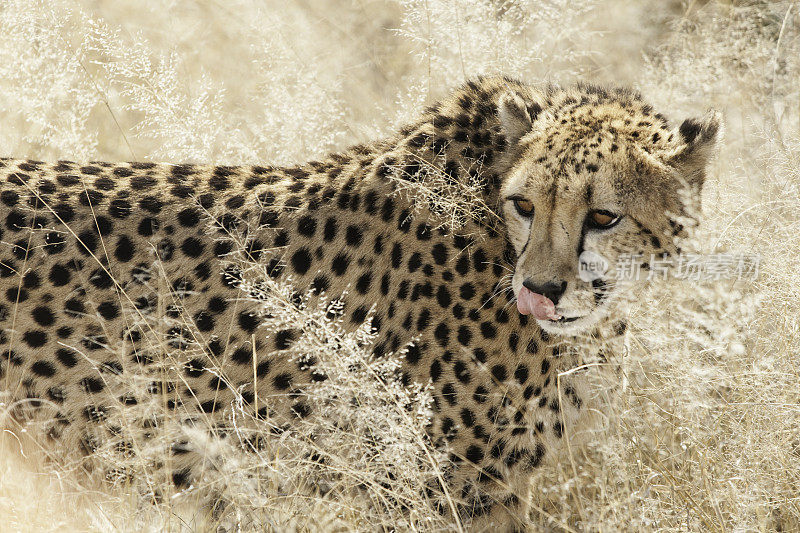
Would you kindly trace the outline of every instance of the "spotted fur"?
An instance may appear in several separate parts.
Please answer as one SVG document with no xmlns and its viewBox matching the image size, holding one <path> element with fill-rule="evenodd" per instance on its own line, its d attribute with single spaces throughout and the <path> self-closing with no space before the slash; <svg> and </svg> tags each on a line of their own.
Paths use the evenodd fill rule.
<svg viewBox="0 0 800 533">
<path fill-rule="evenodd" d="M 630 214 L 625 231 L 596 245 L 602 250 L 669 251 L 677 227 L 665 213 L 679 211 L 678 186 L 701 184 L 707 146 L 716 134 L 716 119 L 685 122 L 676 130 L 631 91 L 584 86 L 540 89 L 506 78 L 483 78 L 467 83 L 389 138 L 293 167 L 164 164 L 10 160 L 0 161 L 0 381 L 9 399 L 18 403 L 18 419 L 48 420 L 47 438 L 62 448 L 91 451 L 102 431 L 114 431 L 114 409 L 142 401 L 142 395 L 158 395 L 168 409 L 186 409 L 213 420 L 224 420 L 236 386 L 255 415 L 266 414 L 256 398 L 272 398 L 273 416 L 287 424 L 315 413 L 301 392 L 307 384 L 326 379 L 310 361 L 300 364 L 284 354 L 297 335 L 290 329 L 264 336 L 260 318 L 244 295 L 242 270 L 232 258 L 243 243 L 248 261 L 259 262 L 274 279 L 290 279 L 298 291 L 343 298 L 347 327 L 357 327 L 372 311 L 376 357 L 389 357 L 410 345 L 401 363 L 405 380 L 433 384 L 435 417 L 428 430 L 433 443 L 449 452 L 448 483 L 463 518 L 473 519 L 476 530 L 496 522 L 515 528 L 525 524 L 530 476 L 562 446 L 566 430 L 586 411 L 587 389 L 577 374 L 557 379 L 558 373 L 584 363 L 582 352 L 569 350 L 570 337 L 515 311 L 515 295 L 524 276 L 566 276 L 574 285 L 573 257 L 591 195 L 602 196 Z M 440 179 L 479 184 L 484 216 L 453 231 L 424 197 L 398 193 L 398 187 L 435 175 Z M 510 213 L 506 195 L 527 193 L 547 219 L 527 225 Z M 600 337 L 605 324 L 614 335 L 624 332 L 611 307 L 579 333 Z M 179 485 L 190 481 L 197 458 L 186 452 L 175 458 L 173 480 Z M 157 363 L 165 342 L 180 355 L 179 364 L 166 368 Z M 152 384 L 126 389 L 126 374 L 146 375 L 152 367 Z M 600 287 L 578 287 L 580 305 L 591 306 Z M 560 235 L 554 220 L 569 221 L 571 237 Z M 225 380 L 209 371 L 221 367 Z"/>
</svg>

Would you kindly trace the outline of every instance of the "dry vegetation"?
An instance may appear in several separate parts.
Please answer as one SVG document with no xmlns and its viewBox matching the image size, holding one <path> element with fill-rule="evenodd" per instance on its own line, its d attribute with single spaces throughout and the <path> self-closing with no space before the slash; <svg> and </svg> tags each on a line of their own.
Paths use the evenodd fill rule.
<svg viewBox="0 0 800 533">
<path fill-rule="evenodd" d="M 633 326 L 622 362 L 626 380 L 585 447 L 571 449 L 573 459 L 539 474 L 535 521 L 553 531 L 800 531 L 800 141 L 800 3 L 783 1 L 543 0 L 270 0 L 97 2 L 88 0 L 7 0 L 0 5 L 0 154 L 13 157 L 237 163 L 298 161 L 388 133 L 450 87 L 475 74 L 501 72 L 533 82 L 586 80 L 632 85 L 675 120 L 714 106 L 726 115 L 726 136 L 704 192 L 704 219 L 694 244 L 703 252 L 740 251 L 761 255 L 760 275 L 756 280 L 658 284 L 631 312 Z M 5 431 L 0 445 L 0 530 L 203 530 L 222 525 L 228 529 L 369 530 L 376 522 L 399 529 L 446 530 L 455 526 L 444 523 L 414 489 L 437 472 L 437 456 L 420 435 L 426 413 L 426 390 L 406 391 L 396 385 L 393 368 L 367 359 L 368 330 L 345 335 L 323 309 L 297 309 L 289 287 L 273 287 L 265 303 L 279 320 L 304 323 L 306 332 L 298 350 L 316 354 L 335 379 L 312 394 L 332 414 L 330 421 L 298 433 L 288 445 L 244 455 L 229 443 L 207 443 L 207 455 L 216 466 L 197 488 L 152 503 L 164 481 L 141 472 L 144 480 L 108 489 L 72 472 L 78 465 L 53 466 L 18 426 Z M 214 515 L 197 505 L 209 488 L 229 504 Z M 327 478 L 327 496 L 307 495 L 305 484 Z M 310 451 L 327 455 L 325 469 L 304 459 Z M 340 407 L 355 400 L 364 409 L 358 416 Z M 354 495 L 354 487 L 366 488 L 367 497 Z M 203 435 L 184 435 L 198 445 Z"/>
</svg>

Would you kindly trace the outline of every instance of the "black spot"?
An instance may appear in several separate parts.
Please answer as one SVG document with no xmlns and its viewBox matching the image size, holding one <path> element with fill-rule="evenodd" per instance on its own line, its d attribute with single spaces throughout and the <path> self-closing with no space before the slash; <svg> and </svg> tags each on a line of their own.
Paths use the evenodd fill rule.
<svg viewBox="0 0 800 533">
<path fill-rule="evenodd" d="M 369 310 L 368 306 L 361 306 L 357 307 L 353 312 L 351 316 L 351 322 L 359 324 L 364 322 Z"/>
<path fill-rule="evenodd" d="M 326 242 L 329 242 L 335 239 L 338 227 L 337 222 L 335 218 L 331 217 L 332 218 L 328 218 L 325 224 L 323 233 L 323 237 Z"/>
<path fill-rule="evenodd" d="M 209 179 L 208 183 L 211 188 L 217 190 L 222 190 L 227 189 L 229 185 L 229 181 L 226 176 L 229 174 L 217 174 L 219 167 L 215 170 L 215 174 Z"/>
<path fill-rule="evenodd" d="M 14 231 L 18 231 L 28 226 L 26 218 L 24 214 L 17 211 L 11 211 L 6 218 L 6 226 L 9 230 Z"/>
<path fill-rule="evenodd" d="M 527 366 L 520 364 L 515 370 L 514 375 L 515 378 L 520 384 L 524 384 L 527 380 L 529 376 L 529 371 Z"/>
<path fill-rule="evenodd" d="M 441 364 L 437 358 L 431 363 L 430 370 L 430 377 L 433 382 L 435 382 L 440 378 L 442 371 Z"/>
<path fill-rule="evenodd" d="M 374 248 L 374 253 L 377 255 L 381 255 L 383 252 L 383 236 L 378 234 L 375 238 L 374 245 L 373 250 Z"/>
<path fill-rule="evenodd" d="M 97 215 L 95 218 L 95 230 L 102 236 L 106 236 L 110 234 L 113 230 L 113 225 L 111 221 L 106 217 Z"/>
<path fill-rule="evenodd" d="M 291 264 L 294 271 L 302 275 L 308 272 L 311 266 L 312 260 L 311 254 L 307 248 L 300 248 L 294 252 L 291 258 Z"/>
<path fill-rule="evenodd" d="M 135 246 L 131 239 L 125 235 L 121 235 L 117 242 L 114 251 L 115 258 L 121 262 L 128 262 L 133 258 L 135 251 Z"/>
<path fill-rule="evenodd" d="M 450 330 L 448 326 L 444 323 L 440 323 L 434 330 L 434 336 L 442 347 L 446 346 L 449 342 L 449 338 Z"/>
<path fill-rule="evenodd" d="M 204 245 L 200 239 L 193 237 L 187 237 L 181 245 L 181 250 L 186 256 L 194 258 L 201 256 L 204 250 Z"/>
<path fill-rule="evenodd" d="M 29 259 L 34 255 L 33 244 L 29 239 L 22 239 L 17 241 L 12 248 L 12 252 L 17 259 L 21 260 L 25 260 Z"/>
<path fill-rule="evenodd" d="M 131 205 L 129 201 L 122 199 L 118 198 L 110 202 L 108 206 L 108 214 L 115 218 L 127 218 L 131 213 Z"/>
<path fill-rule="evenodd" d="M 531 339 L 528 343 L 526 347 L 526 349 L 527 353 L 532 354 L 536 354 L 538 351 L 538 345 L 535 339 Z"/>
<path fill-rule="evenodd" d="M 441 243 L 437 243 L 432 249 L 432 255 L 437 265 L 443 265 L 447 261 L 448 255 L 447 249 L 445 245 Z"/>
<path fill-rule="evenodd" d="M 408 280 L 402 280 L 398 287 L 397 296 L 398 299 L 403 300 L 408 297 L 409 287 L 410 284 Z"/>
<path fill-rule="evenodd" d="M 479 464 L 482 460 L 484 455 L 483 450 L 479 447 L 475 445 L 468 446 L 465 456 L 465 458 L 469 461 L 474 464 Z"/>
<path fill-rule="evenodd" d="M 47 393 L 49 398 L 55 402 L 61 404 L 63 404 L 66 399 L 66 392 L 64 388 L 59 386 L 55 386 L 48 389 Z"/>
<path fill-rule="evenodd" d="M 472 338 L 472 332 L 468 326 L 461 325 L 458 330 L 457 338 L 460 344 L 464 346 L 469 346 Z"/>
<path fill-rule="evenodd" d="M 295 339 L 295 333 L 291 330 L 281 330 L 276 333 L 275 340 L 275 346 L 276 350 L 285 350 L 289 348 Z"/>
<path fill-rule="evenodd" d="M 44 248 L 47 253 L 51 255 L 59 253 L 63 250 L 66 240 L 66 236 L 59 232 L 49 232 L 45 237 L 45 243 Z"/>
<path fill-rule="evenodd" d="M 442 391 L 442 395 L 447 402 L 450 406 L 456 405 L 457 401 L 457 393 L 453 384 L 452 383 L 448 383 L 443 386 Z"/>
<path fill-rule="evenodd" d="M 487 267 L 487 258 L 483 250 L 479 248 L 473 254 L 473 265 L 476 271 L 483 272 Z"/>
<path fill-rule="evenodd" d="M 405 357 L 407 362 L 413 364 L 417 364 L 419 361 L 422 355 L 420 348 L 415 344 L 411 344 L 407 349 Z"/>
<path fill-rule="evenodd" d="M 240 208 L 245 202 L 244 196 L 240 195 L 236 195 L 227 199 L 225 203 L 226 208 L 233 210 Z"/>
<path fill-rule="evenodd" d="M 276 234 L 274 242 L 274 246 L 277 248 L 283 247 L 288 245 L 289 239 L 288 232 L 284 230 L 279 230 Z"/>
<path fill-rule="evenodd" d="M 203 402 L 198 406 L 200 410 L 206 413 L 213 413 L 217 408 L 217 404 L 215 400 L 209 400 L 204 402 Z"/>
<path fill-rule="evenodd" d="M 463 361 L 459 360 L 454 363 L 453 368 L 454 374 L 457 379 L 461 382 L 465 384 L 469 384 L 471 380 L 471 375 L 466 365 Z"/>
<path fill-rule="evenodd" d="M 65 348 L 58 348 L 55 353 L 56 357 L 61 364 L 68 368 L 74 367 L 78 362 L 78 357 L 77 353 L 69 349 Z"/>
<path fill-rule="evenodd" d="M 408 269 L 410 273 L 416 272 L 420 267 L 422 263 L 421 254 L 414 252 L 410 257 L 408 261 Z"/>
<path fill-rule="evenodd" d="M 145 190 L 150 188 L 154 186 L 158 181 L 153 177 L 148 175 L 138 175 L 131 178 L 130 183 L 132 189 L 137 190 Z"/>
<path fill-rule="evenodd" d="M 97 306 L 97 311 L 102 317 L 107 320 L 112 320 L 119 315 L 119 306 L 116 302 L 112 301 L 106 301 Z"/>
<path fill-rule="evenodd" d="M 159 214 L 163 206 L 163 202 L 157 197 L 153 196 L 146 196 L 139 201 L 139 207 L 144 210 L 154 214 Z"/>
<path fill-rule="evenodd" d="M 431 315 L 430 311 L 424 308 L 420 313 L 417 322 L 417 331 L 421 332 L 429 327 L 430 323 Z"/>
<path fill-rule="evenodd" d="M 19 200 L 19 194 L 12 190 L 5 190 L 0 193 L 0 201 L 7 206 L 12 207 L 16 205 Z"/>
<path fill-rule="evenodd" d="M 28 272 L 23 276 L 23 286 L 28 289 L 35 289 L 39 287 L 41 283 L 39 276 L 35 271 L 32 270 Z"/>
<path fill-rule="evenodd" d="M 510 349 L 512 352 L 516 352 L 518 347 L 519 337 L 516 333 L 513 333 L 509 335 L 508 343 Z"/>
<path fill-rule="evenodd" d="M 398 229 L 404 233 L 406 233 L 410 230 L 412 218 L 411 213 L 408 209 L 404 209 L 400 214 L 398 218 Z"/>
<path fill-rule="evenodd" d="M 432 230 L 431 226 L 423 222 L 418 225 L 416 235 L 418 240 L 425 241 L 430 240 L 432 235 Z"/>
<path fill-rule="evenodd" d="M 103 391 L 105 387 L 104 381 L 98 378 L 87 378 L 80 379 L 79 385 L 83 388 L 85 392 L 90 393 L 97 393 Z"/>
<path fill-rule="evenodd" d="M 6 290 L 6 297 L 9 302 L 13 303 L 26 301 L 28 297 L 28 291 L 23 288 L 13 287 Z"/>
<path fill-rule="evenodd" d="M 297 224 L 298 228 L 298 232 L 302 235 L 309 238 L 313 236 L 316 230 L 317 222 L 315 218 L 308 216 L 304 216 L 299 219 Z"/>
<path fill-rule="evenodd" d="M 237 364 L 243 365 L 251 363 L 252 359 L 253 351 L 251 346 L 246 345 L 238 348 L 231 354 L 231 360 Z M 198 368 L 200 371 L 202 368 L 202 362 Z M 199 371 L 198 374 L 192 377 L 196 377 L 200 375 Z"/>
<path fill-rule="evenodd" d="M 468 282 L 461 285 L 460 290 L 460 297 L 464 300 L 468 300 L 472 299 L 475 295 L 475 291 L 474 286 Z"/>
<path fill-rule="evenodd" d="M 305 402 L 299 402 L 295 404 L 290 408 L 293 414 L 299 418 L 305 418 L 311 414 L 311 409 Z"/>
<path fill-rule="evenodd" d="M 437 291 L 437 301 L 440 306 L 445 309 L 449 307 L 452 301 L 450 293 L 446 285 L 440 285 Z"/>
<path fill-rule="evenodd" d="M 449 417 L 443 417 L 441 425 L 441 432 L 444 437 L 448 440 L 453 440 L 457 435 L 457 430 L 455 426 L 455 422 Z"/>
<path fill-rule="evenodd" d="M 185 227 L 193 227 L 197 225 L 200 219 L 200 214 L 198 210 L 194 208 L 186 208 L 177 213 L 177 217 L 180 224 Z"/>
<path fill-rule="evenodd" d="M 507 371 L 505 365 L 494 365 L 491 370 L 492 374 L 496 380 L 501 381 L 505 381 L 507 377 Z"/>
<path fill-rule="evenodd" d="M 273 379 L 273 385 L 276 389 L 281 390 L 287 390 L 291 385 L 292 375 L 288 373 L 282 373 L 277 375 Z"/>
<path fill-rule="evenodd" d="M 238 319 L 238 323 L 241 328 L 247 332 L 252 333 L 259 325 L 261 321 L 259 316 L 253 313 L 244 311 L 239 314 Z"/>
<path fill-rule="evenodd" d="M 138 226 L 137 230 L 138 234 L 144 237 L 148 237 L 154 235 L 158 230 L 160 226 L 158 220 L 150 217 L 147 217 L 142 219 Z"/>
<path fill-rule="evenodd" d="M 331 266 L 332 271 L 338 276 L 343 275 L 346 271 L 350 263 L 350 259 L 348 255 L 344 253 L 338 253 L 332 261 Z"/>
<path fill-rule="evenodd" d="M 388 295 L 390 286 L 390 277 L 388 273 L 388 272 L 382 276 L 381 283 L 381 292 L 384 296 Z"/>
<path fill-rule="evenodd" d="M 400 243 L 395 243 L 392 250 L 391 255 L 391 262 L 392 268 L 397 269 L 400 265 L 402 261 L 402 248 Z"/>
<path fill-rule="evenodd" d="M 204 332 L 208 332 L 213 330 L 215 324 L 214 317 L 209 313 L 205 311 L 201 311 L 195 315 L 194 320 L 196 326 L 199 330 Z"/>
<path fill-rule="evenodd" d="M 363 234 L 362 230 L 358 227 L 354 225 L 349 225 L 346 231 L 346 243 L 351 246 L 356 247 L 360 246 L 362 242 L 363 238 Z"/>
<path fill-rule="evenodd" d="M 208 279 L 211 275 L 211 270 L 207 261 L 199 264 L 194 267 L 194 271 L 196 276 L 199 280 L 204 281 Z"/>
<path fill-rule="evenodd" d="M 39 306 L 34 309 L 31 314 L 35 322 L 41 326 L 51 326 L 55 322 L 55 318 L 52 312 L 49 307 L 43 306 Z"/>
<path fill-rule="evenodd" d="M 467 408 L 463 408 L 460 413 L 461 420 L 466 427 L 471 428 L 474 424 L 475 418 L 473 412 Z"/>
<path fill-rule="evenodd" d="M 99 191 L 92 189 L 82 192 L 79 196 L 79 201 L 81 205 L 88 207 L 97 207 L 103 200 L 105 196 Z"/>
<path fill-rule="evenodd" d="M 482 386 L 478 386 L 475 390 L 474 395 L 473 393 L 473 398 L 475 402 L 481 404 L 485 403 L 488 399 L 488 390 Z"/>
<path fill-rule="evenodd" d="M 368 291 L 371 284 L 372 276 L 372 272 L 366 272 L 359 277 L 356 283 L 356 290 L 361 294 L 366 294 Z"/>
<path fill-rule="evenodd" d="M 17 273 L 14 261 L 7 259 L 0 262 L 0 277 L 5 278 L 13 276 L 17 274 Z"/>
<path fill-rule="evenodd" d="M 495 320 L 499 323 L 507 323 L 509 320 L 509 316 L 507 312 L 504 308 L 499 308 L 495 314 Z"/>
<path fill-rule="evenodd" d="M 383 206 L 381 208 L 381 216 L 385 222 L 389 222 L 394 215 L 394 201 L 391 197 L 387 197 L 383 202 Z"/>
<path fill-rule="evenodd" d="M 89 421 L 96 422 L 100 422 L 104 421 L 107 417 L 107 408 L 100 406 L 88 406 L 83 411 L 84 417 Z"/>
<path fill-rule="evenodd" d="M 156 253 L 161 261 L 171 261 L 173 256 L 175 252 L 175 246 L 170 239 L 162 239 L 156 246 Z"/>
<path fill-rule="evenodd" d="M 319 293 L 326 291 L 330 285 L 330 281 L 325 275 L 319 275 L 315 277 L 310 286 L 309 289 L 315 291 Z"/>
<path fill-rule="evenodd" d="M 40 330 L 31 330 L 33 331 L 28 331 L 23 334 L 23 339 L 25 343 L 29 346 L 33 348 L 37 348 L 43 346 L 47 341 L 47 335 L 44 331 Z"/>
<path fill-rule="evenodd" d="M 262 210 L 259 216 L 259 220 L 258 225 L 262 227 L 272 228 L 277 226 L 279 219 L 279 215 L 276 211 L 272 210 Z"/>
<path fill-rule="evenodd" d="M 34 362 L 31 366 L 31 371 L 35 374 L 39 376 L 46 377 L 51 377 L 55 375 L 56 371 L 55 367 L 52 363 L 45 361 L 42 360 Z"/>
</svg>

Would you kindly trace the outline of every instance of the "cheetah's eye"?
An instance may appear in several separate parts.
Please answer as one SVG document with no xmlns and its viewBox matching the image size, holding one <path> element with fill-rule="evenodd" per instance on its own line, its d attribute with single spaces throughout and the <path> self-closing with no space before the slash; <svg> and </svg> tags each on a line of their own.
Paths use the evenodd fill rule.
<svg viewBox="0 0 800 533">
<path fill-rule="evenodd" d="M 589 213 L 587 220 L 590 227 L 601 229 L 607 229 L 612 227 L 618 223 L 622 218 L 622 216 L 603 210 L 596 210 Z"/>
<path fill-rule="evenodd" d="M 532 201 L 521 198 L 514 198 L 513 201 L 515 208 L 519 214 L 523 217 L 528 218 L 532 217 L 534 212 L 534 205 Z"/>
</svg>

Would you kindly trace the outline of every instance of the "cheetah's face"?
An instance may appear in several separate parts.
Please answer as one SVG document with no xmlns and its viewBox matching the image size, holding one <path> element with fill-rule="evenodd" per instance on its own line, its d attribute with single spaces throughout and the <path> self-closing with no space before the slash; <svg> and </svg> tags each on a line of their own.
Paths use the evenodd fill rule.
<svg viewBox="0 0 800 533">
<path fill-rule="evenodd" d="M 688 120 L 672 131 L 660 120 L 645 121 L 643 116 L 632 116 L 632 127 L 625 129 L 625 119 L 635 111 L 618 107 L 607 109 L 595 107 L 587 115 L 577 110 L 568 114 L 544 112 L 526 124 L 527 106 L 521 106 L 517 96 L 501 101 L 500 117 L 511 142 L 516 143 L 518 154 L 502 186 L 500 200 L 509 239 L 518 255 L 511 284 L 521 313 L 532 315 L 546 332 L 571 335 L 588 331 L 630 295 L 637 280 L 636 271 L 654 257 L 676 253 L 674 237 L 682 232 L 674 217 L 687 214 L 687 203 L 682 195 L 688 190 L 697 197 L 704 175 L 704 170 L 719 128 L 719 120 L 715 114 L 700 120 Z M 647 266 L 637 275 L 640 281 L 648 278 Z"/>
</svg>

